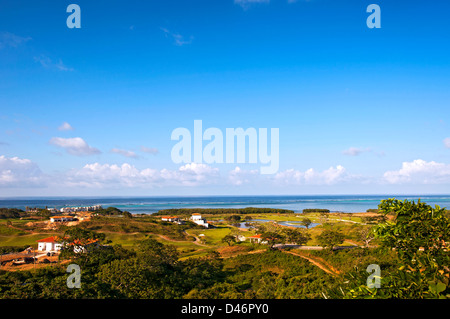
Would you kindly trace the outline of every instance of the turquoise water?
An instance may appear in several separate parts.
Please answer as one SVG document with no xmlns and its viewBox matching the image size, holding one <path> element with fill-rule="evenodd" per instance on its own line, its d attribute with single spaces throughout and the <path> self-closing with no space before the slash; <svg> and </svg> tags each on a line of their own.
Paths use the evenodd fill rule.
<svg viewBox="0 0 450 319">
<path fill-rule="evenodd" d="M 364 212 L 370 208 L 376 208 L 382 199 L 392 198 L 413 200 L 417 202 L 419 198 L 430 205 L 450 208 L 450 195 L 444 195 L 369 195 L 332 195 L 326 196 L 216 196 L 194 197 L 127 197 L 83 198 L 79 197 L 37 198 L 8 198 L 0 199 L 0 207 L 17 208 L 23 209 L 27 206 L 32 207 L 43 207 L 60 208 L 66 206 L 88 206 L 100 204 L 104 207 L 113 206 L 134 213 L 153 213 L 163 209 L 178 208 L 234 208 L 257 207 L 276 208 L 292 210 L 298 212 L 308 208 L 317 208 L 328 209 L 333 212 Z"/>
<path fill-rule="evenodd" d="M 259 219 L 255 219 L 248 222 L 242 222 L 234 224 L 233 225 L 238 227 L 241 228 L 247 229 L 251 227 L 246 225 L 248 223 L 256 222 L 257 223 L 262 223 L 271 221 L 272 220 Z M 277 223 L 280 225 L 285 226 L 289 226 L 299 228 L 307 228 L 299 223 L 301 222 L 299 221 L 278 221 Z M 312 224 L 308 227 L 311 228 L 312 228 L 320 224 L 316 223 L 310 223 Z"/>
</svg>

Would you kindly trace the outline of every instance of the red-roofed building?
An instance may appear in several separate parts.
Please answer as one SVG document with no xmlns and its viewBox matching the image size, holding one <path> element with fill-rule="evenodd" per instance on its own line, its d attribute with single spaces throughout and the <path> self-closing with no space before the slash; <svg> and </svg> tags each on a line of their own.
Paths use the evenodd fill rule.
<svg viewBox="0 0 450 319">
<path fill-rule="evenodd" d="M 249 242 L 255 243 L 259 243 L 257 244 L 261 243 L 264 244 L 268 242 L 266 241 L 262 241 L 262 237 L 261 234 L 256 234 L 258 235 L 250 236 L 247 238 L 251 241 Z"/>
<path fill-rule="evenodd" d="M 41 251 L 57 251 L 61 250 L 62 246 L 62 243 L 59 238 L 55 236 L 50 236 L 52 237 L 45 238 L 37 241 L 38 243 L 38 250 Z"/>
</svg>

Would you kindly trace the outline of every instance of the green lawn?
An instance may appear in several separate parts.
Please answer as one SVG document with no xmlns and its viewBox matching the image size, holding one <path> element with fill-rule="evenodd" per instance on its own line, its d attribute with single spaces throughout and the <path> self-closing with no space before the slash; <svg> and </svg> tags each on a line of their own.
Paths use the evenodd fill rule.
<svg viewBox="0 0 450 319">
<path fill-rule="evenodd" d="M 39 233 L 41 234 L 24 235 L 2 236 L 0 236 L 0 246 L 22 246 L 26 245 L 35 246 L 37 247 L 37 240 L 49 237 L 58 234 L 50 233 Z"/>
<path fill-rule="evenodd" d="M 219 245 L 224 245 L 221 241 L 223 237 L 224 237 L 231 232 L 232 228 L 233 227 L 227 226 L 220 226 L 216 228 L 206 229 L 195 229 L 189 230 L 189 233 L 194 234 L 205 242 L 206 245 L 210 245 L 214 246 Z M 205 236 L 200 236 L 198 235 L 202 234 Z"/>
<path fill-rule="evenodd" d="M 126 234 L 109 232 L 105 232 L 106 238 L 106 240 L 111 240 L 113 245 L 114 244 L 118 244 L 127 247 L 133 246 L 136 242 L 145 238 L 145 234 L 141 233 L 135 234 Z"/>
</svg>

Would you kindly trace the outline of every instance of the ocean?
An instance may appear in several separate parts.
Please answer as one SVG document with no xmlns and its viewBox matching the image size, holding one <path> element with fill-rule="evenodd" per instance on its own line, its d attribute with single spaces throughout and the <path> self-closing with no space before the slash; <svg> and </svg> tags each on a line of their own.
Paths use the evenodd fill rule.
<svg viewBox="0 0 450 319">
<path fill-rule="evenodd" d="M 0 207 L 25 209 L 26 206 L 44 208 L 44 207 L 55 208 L 82 206 L 102 205 L 104 208 L 112 206 L 134 214 L 151 214 L 163 209 L 178 208 L 234 208 L 257 207 L 276 208 L 292 210 L 298 212 L 308 208 L 317 208 L 328 209 L 333 212 L 364 212 L 368 209 L 376 208 L 382 199 L 392 198 L 414 200 L 420 200 L 432 206 L 436 205 L 450 209 L 450 195 L 354 195 L 326 195 L 314 196 L 228 196 L 176 197 L 106 197 L 102 198 L 60 197 L 8 198 L 0 199 Z"/>
</svg>

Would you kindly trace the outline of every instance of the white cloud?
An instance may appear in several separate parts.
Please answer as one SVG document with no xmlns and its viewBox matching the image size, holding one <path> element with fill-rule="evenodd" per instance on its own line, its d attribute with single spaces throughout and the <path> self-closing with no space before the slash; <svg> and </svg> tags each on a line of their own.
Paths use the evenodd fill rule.
<svg viewBox="0 0 450 319">
<path fill-rule="evenodd" d="M 394 171 L 388 171 L 384 173 L 384 180 L 392 184 L 412 183 L 421 184 L 435 184 L 450 183 L 450 164 L 439 163 L 432 161 L 428 162 L 421 159 L 418 159 L 411 162 L 403 162 L 401 169 Z"/>
<path fill-rule="evenodd" d="M 138 156 L 135 152 L 131 151 L 125 150 L 114 148 L 111 151 L 111 152 L 122 155 L 129 158 L 138 158 Z"/>
<path fill-rule="evenodd" d="M 73 128 L 69 123 L 65 122 L 60 126 L 59 125 L 58 130 L 62 131 L 66 131 L 73 130 Z"/>
<path fill-rule="evenodd" d="M 234 0 L 234 3 L 241 6 L 244 9 L 248 9 L 251 5 L 256 4 L 267 3 L 265 4 L 270 3 L 270 0 Z"/>
<path fill-rule="evenodd" d="M 16 157 L 6 157 L 2 155 L 0 158 L 0 187 L 18 187 L 23 188 L 28 187 L 45 186 L 45 176 L 39 168 L 37 164 L 28 159 L 23 159 Z"/>
<path fill-rule="evenodd" d="M 60 147 L 65 149 L 69 154 L 79 156 L 98 154 L 101 153 L 98 149 L 89 146 L 83 139 L 79 137 L 73 138 L 65 138 L 55 137 L 50 140 L 50 144 Z"/>
<path fill-rule="evenodd" d="M 361 154 L 362 153 L 367 152 L 371 152 L 371 149 L 369 148 L 363 148 L 351 147 L 348 149 L 343 151 L 342 153 L 345 155 L 353 156 L 357 156 Z"/>
<path fill-rule="evenodd" d="M 60 71 L 72 71 L 75 69 L 66 66 L 62 61 L 60 58 L 57 63 L 53 61 L 48 57 L 44 55 L 40 55 L 42 56 L 34 57 L 35 61 L 39 63 L 45 68 L 52 69 Z"/>
<path fill-rule="evenodd" d="M 166 28 L 161 27 L 160 29 L 162 30 L 166 37 L 172 38 L 173 42 L 176 46 L 182 46 L 187 44 L 191 44 L 193 40 L 193 38 L 191 35 L 188 40 L 184 39 L 186 38 L 180 34 L 172 32 Z"/>
<path fill-rule="evenodd" d="M 32 39 L 30 38 L 32 37 L 22 37 L 9 32 L 0 32 L 0 49 L 7 47 L 12 47 L 14 48 Z"/>
<path fill-rule="evenodd" d="M 141 151 L 144 152 L 155 155 L 160 152 L 159 151 L 157 148 L 150 148 L 143 146 L 141 146 Z"/>
<path fill-rule="evenodd" d="M 255 181 L 255 180 L 259 175 L 259 170 L 244 170 L 237 166 L 233 170 L 229 171 L 228 175 L 228 179 L 230 183 L 237 186 L 250 183 Z"/>
<path fill-rule="evenodd" d="M 443 141 L 444 144 L 446 148 L 450 148 L 450 136 L 449 138 L 445 138 Z"/>
<path fill-rule="evenodd" d="M 190 163 L 183 166 L 176 170 L 170 170 L 166 169 L 158 170 L 149 168 L 139 169 L 132 165 L 125 163 L 121 165 L 92 163 L 94 164 L 86 164 L 81 170 L 72 170 L 67 174 L 66 181 L 66 185 L 71 186 L 76 186 L 106 188 L 129 187 L 139 187 L 146 188 L 176 186 L 199 186 L 216 183 L 219 173 L 218 168 L 213 168 L 205 164 Z"/>
<path fill-rule="evenodd" d="M 277 183 L 287 185 L 330 185 L 351 180 L 357 177 L 349 174 L 343 166 L 338 165 L 335 167 L 331 167 L 323 171 L 318 171 L 312 168 L 309 169 L 303 172 L 298 170 L 290 169 L 280 172 L 275 175 L 274 179 Z"/>
</svg>

